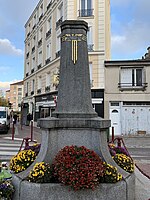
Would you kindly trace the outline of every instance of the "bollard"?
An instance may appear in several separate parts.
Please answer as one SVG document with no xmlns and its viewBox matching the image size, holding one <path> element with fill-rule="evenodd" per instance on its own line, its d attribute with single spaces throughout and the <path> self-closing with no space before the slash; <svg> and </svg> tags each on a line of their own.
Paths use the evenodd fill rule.
<svg viewBox="0 0 150 200">
<path fill-rule="evenodd" d="M 33 141 L 33 120 L 31 120 L 31 125 L 30 129 L 31 137 L 31 141 Z"/>
<path fill-rule="evenodd" d="M 24 138 L 25 144 L 25 150 L 28 146 L 29 148 L 29 142 L 30 138 L 29 137 L 25 137 L 27 138 Z"/>
<path fill-rule="evenodd" d="M 114 127 L 112 127 L 112 142 L 114 142 Z"/>
<path fill-rule="evenodd" d="M 117 146 L 120 147 L 121 147 L 121 140 L 123 139 L 118 137 L 117 140 Z"/>
<path fill-rule="evenodd" d="M 15 129 L 14 124 L 14 119 L 13 121 L 12 125 L 13 123 L 12 130 L 12 140 L 14 140 Z"/>
</svg>

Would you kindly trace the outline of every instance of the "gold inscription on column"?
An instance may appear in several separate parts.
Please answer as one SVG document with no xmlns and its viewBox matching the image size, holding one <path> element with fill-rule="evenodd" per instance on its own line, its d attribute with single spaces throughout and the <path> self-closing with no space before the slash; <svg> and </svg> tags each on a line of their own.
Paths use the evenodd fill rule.
<svg viewBox="0 0 150 200">
<path fill-rule="evenodd" d="M 74 64 L 77 62 L 78 56 L 78 42 L 84 41 L 85 43 L 87 40 L 87 36 L 83 34 L 66 34 L 64 35 L 63 35 L 61 40 L 63 41 L 61 42 L 71 42 L 72 44 L 72 60 Z"/>
<path fill-rule="evenodd" d="M 74 64 L 75 64 L 78 58 L 77 59 L 78 49 L 77 51 L 78 45 L 78 41 L 76 40 L 72 40 L 72 60 Z"/>
</svg>

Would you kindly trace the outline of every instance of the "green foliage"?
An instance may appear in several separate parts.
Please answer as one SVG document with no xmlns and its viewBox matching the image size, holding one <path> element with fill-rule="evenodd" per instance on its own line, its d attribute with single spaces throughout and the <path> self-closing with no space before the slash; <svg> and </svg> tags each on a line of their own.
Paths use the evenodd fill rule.
<svg viewBox="0 0 150 200">
<path fill-rule="evenodd" d="M 4 107 L 8 106 L 8 102 L 5 98 L 1 97 L 0 98 L 0 106 L 6 106 Z"/>
</svg>

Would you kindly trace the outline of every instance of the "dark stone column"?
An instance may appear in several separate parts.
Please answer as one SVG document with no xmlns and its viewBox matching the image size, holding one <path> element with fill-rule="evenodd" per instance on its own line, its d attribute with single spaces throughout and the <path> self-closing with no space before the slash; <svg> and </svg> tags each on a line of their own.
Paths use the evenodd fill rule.
<svg viewBox="0 0 150 200">
<path fill-rule="evenodd" d="M 84 21 L 67 20 L 62 23 L 61 28 L 62 33 L 61 36 L 61 47 L 60 70 L 60 81 L 58 89 L 58 102 L 56 110 L 54 113 L 54 116 L 60 118 L 90 118 L 97 117 L 97 113 L 93 109 L 91 99 L 91 89 L 90 84 L 89 65 L 88 57 L 87 42 L 87 36 L 88 24 Z"/>
</svg>

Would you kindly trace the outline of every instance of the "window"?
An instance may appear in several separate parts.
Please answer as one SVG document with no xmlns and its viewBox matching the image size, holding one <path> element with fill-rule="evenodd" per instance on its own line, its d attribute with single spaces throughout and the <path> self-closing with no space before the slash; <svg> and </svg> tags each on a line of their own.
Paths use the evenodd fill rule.
<svg viewBox="0 0 150 200">
<path fill-rule="evenodd" d="M 42 16 L 43 14 L 43 4 L 41 4 L 39 12 L 39 16 Z"/>
<path fill-rule="evenodd" d="M 32 46 L 34 47 L 36 43 L 36 36 L 34 36 L 33 39 L 33 45 Z"/>
<path fill-rule="evenodd" d="M 39 76 L 38 79 L 38 89 L 41 89 L 41 76 Z"/>
<path fill-rule="evenodd" d="M 42 64 L 42 51 L 39 51 L 38 56 L 38 65 Z"/>
<path fill-rule="evenodd" d="M 29 73 L 29 61 L 26 66 L 26 73 Z"/>
<path fill-rule="evenodd" d="M 32 83 L 32 91 L 34 91 L 35 84 L 35 80 L 33 78 Z"/>
<path fill-rule="evenodd" d="M 36 13 L 33 18 L 33 27 L 35 27 L 36 23 Z"/>
<path fill-rule="evenodd" d="M 63 4 L 62 4 L 58 7 L 57 12 L 57 17 L 56 28 L 57 30 L 60 26 L 63 20 Z"/>
<path fill-rule="evenodd" d="M 42 27 L 39 32 L 39 40 L 43 39 L 42 38 L 42 30 L 43 32 Z"/>
<path fill-rule="evenodd" d="M 47 43 L 46 54 L 47 59 L 50 58 L 51 58 L 51 43 L 49 43 L 48 45 Z"/>
<path fill-rule="evenodd" d="M 92 4 L 92 0 L 80 0 L 80 5 L 79 16 L 84 17 L 92 16 L 93 14 Z"/>
<path fill-rule="evenodd" d="M 50 116 L 50 109 L 48 108 L 41 108 L 40 116 L 41 118 L 45 118 L 49 116 Z"/>
<path fill-rule="evenodd" d="M 90 81 L 91 87 L 93 87 L 93 83 L 92 74 L 92 63 L 89 63 L 89 69 L 90 77 Z"/>
<path fill-rule="evenodd" d="M 0 118 L 6 118 L 6 111 L 0 111 Z"/>
<path fill-rule="evenodd" d="M 29 85 L 28 81 L 26 84 L 26 93 L 28 93 Z"/>
<path fill-rule="evenodd" d="M 133 88 L 144 87 L 146 86 L 145 79 L 144 68 L 121 68 L 121 74 L 119 86 L 121 88 Z"/>
<path fill-rule="evenodd" d="M 62 16 L 63 18 L 63 4 L 62 4 L 58 7 L 57 16 L 57 20 L 59 20 Z"/>
<path fill-rule="evenodd" d="M 46 75 L 46 86 L 50 86 L 51 82 L 51 75 L 52 74 L 48 73 Z"/>
<path fill-rule="evenodd" d="M 56 57 L 57 59 L 60 55 L 61 45 L 61 38 L 59 34 L 57 37 L 56 35 Z"/>
<path fill-rule="evenodd" d="M 92 26 L 91 26 L 88 28 L 87 37 L 88 51 L 93 51 L 93 41 L 92 30 Z"/>
<path fill-rule="evenodd" d="M 52 17 L 50 17 L 47 22 L 47 31 L 51 30 L 52 26 Z"/>
<path fill-rule="evenodd" d="M 33 57 L 32 60 L 32 69 L 36 68 L 35 67 L 35 57 Z"/>
<path fill-rule="evenodd" d="M 30 50 L 30 43 L 28 43 L 27 48 L 27 52 L 31 51 Z"/>
</svg>

